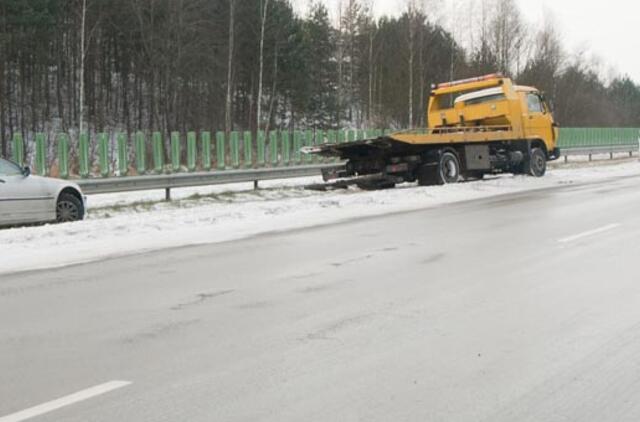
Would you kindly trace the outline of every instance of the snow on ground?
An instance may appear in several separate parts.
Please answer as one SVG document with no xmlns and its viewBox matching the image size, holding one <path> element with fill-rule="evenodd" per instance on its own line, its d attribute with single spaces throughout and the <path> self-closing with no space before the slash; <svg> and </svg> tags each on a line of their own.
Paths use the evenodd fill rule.
<svg viewBox="0 0 640 422">
<path fill-rule="evenodd" d="M 537 179 L 520 176 L 500 176 L 481 181 L 441 187 L 420 187 L 406 185 L 390 191 L 363 192 L 356 189 L 324 193 L 304 191 L 304 184 L 319 182 L 319 178 L 311 178 L 261 183 L 262 189 L 254 192 L 250 184 L 174 190 L 173 195 L 176 200 L 170 203 L 162 202 L 164 191 L 93 196 L 89 198 L 89 213 L 86 221 L 70 224 L 29 227 L 0 230 L 0 274 L 21 271 L 56 267 L 166 248 L 222 242 L 270 232 L 301 228 L 396 212 L 422 209 L 440 205 L 524 191 L 640 174 L 640 162 L 630 160 L 622 163 L 605 162 L 553 167 L 545 178 Z"/>
</svg>

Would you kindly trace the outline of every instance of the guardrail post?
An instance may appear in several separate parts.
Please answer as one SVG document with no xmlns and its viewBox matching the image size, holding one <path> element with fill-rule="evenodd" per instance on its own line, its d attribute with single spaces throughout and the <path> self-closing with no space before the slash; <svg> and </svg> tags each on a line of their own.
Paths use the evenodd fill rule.
<svg viewBox="0 0 640 422">
<path fill-rule="evenodd" d="M 231 154 L 232 166 L 236 169 L 240 167 L 240 143 L 239 138 L 240 134 L 236 131 L 232 131 L 230 135 L 230 142 Z"/>
<path fill-rule="evenodd" d="M 266 162 L 266 136 L 264 131 L 260 130 L 257 133 L 257 167 L 264 167 Z"/>
<path fill-rule="evenodd" d="M 211 150 L 211 133 L 207 131 L 201 133 L 202 162 L 202 168 L 206 171 L 210 171 L 212 167 Z"/>
<path fill-rule="evenodd" d="M 181 141 L 179 132 L 172 132 L 171 137 L 171 152 L 172 172 L 179 172 L 181 169 L 181 148 L 180 141 Z"/>
<path fill-rule="evenodd" d="M 21 133 L 14 133 L 13 137 L 12 154 L 12 160 L 21 166 L 24 166 L 24 141 Z"/>
<path fill-rule="evenodd" d="M 196 170 L 197 160 L 197 137 L 195 132 L 187 132 L 187 165 L 188 171 L 193 172 Z"/>
<path fill-rule="evenodd" d="M 136 157 L 136 170 L 139 175 L 144 175 L 146 172 L 146 157 L 145 136 L 143 132 L 140 131 L 136 133 L 135 141 Z"/>
<path fill-rule="evenodd" d="M 90 170 L 89 159 L 89 136 L 86 132 L 79 135 L 79 170 L 81 178 L 85 178 L 89 177 Z"/>
<path fill-rule="evenodd" d="M 61 178 L 66 179 L 69 177 L 69 138 L 67 134 L 60 133 L 57 138 L 58 160 L 59 173 Z"/>
<path fill-rule="evenodd" d="M 277 167 L 279 163 L 278 148 L 278 132 L 274 130 L 269 133 L 269 139 L 270 159 L 272 167 Z"/>
<path fill-rule="evenodd" d="M 163 138 L 162 133 L 158 132 L 154 132 L 152 135 L 152 145 L 154 164 L 154 171 L 157 173 L 162 174 L 164 170 L 164 151 Z"/>
<path fill-rule="evenodd" d="M 217 166 L 218 170 L 225 170 L 226 166 L 226 159 L 225 136 L 225 132 L 219 131 L 216 135 L 216 144 Z"/>
<path fill-rule="evenodd" d="M 252 133 L 249 131 L 244 131 L 244 142 L 243 146 L 244 154 L 244 166 L 248 168 L 253 166 L 253 162 L 252 154 L 253 156 Z"/>
<path fill-rule="evenodd" d="M 294 148 L 293 155 L 295 164 L 301 164 L 302 159 L 301 148 L 303 147 L 302 142 L 302 133 L 299 131 L 294 131 L 293 136 L 293 150 Z"/>
<path fill-rule="evenodd" d="M 117 133 L 117 146 L 118 164 L 118 168 L 119 176 L 126 176 L 128 173 L 128 156 L 127 139 L 127 135 L 123 133 Z"/>
<path fill-rule="evenodd" d="M 35 137 L 36 147 L 36 170 L 38 175 L 43 176 L 47 176 L 46 149 L 45 135 L 42 133 L 36 133 Z"/>
<path fill-rule="evenodd" d="M 104 178 L 108 177 L 110 172 L 109 165 L 109 139 L 108 134 L 104 133 L 100 133 L 98 136 L 98 150 L 100 171 L 100 175 Z"/>
<path fill-rule="evenodd" d="M 291 147 L 291 141 L 290 137 L 291 137 L 289 130 L 282 132 L 281 136 L 282 144 L 282 159 L 283 165 L 288 166 L 290 163 L 291 155 L 290 157 Z"/>
</svg>

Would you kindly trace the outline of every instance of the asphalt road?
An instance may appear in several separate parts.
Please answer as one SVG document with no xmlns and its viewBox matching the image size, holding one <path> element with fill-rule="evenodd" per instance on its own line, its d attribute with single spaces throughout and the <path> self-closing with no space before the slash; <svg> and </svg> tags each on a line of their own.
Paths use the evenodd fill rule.
<svg viewBox="0 0 640 422">
<path fill-rule="evenodd" d="M 33 421 L 193 421 L 639 421 L 640 411 L 640 177 L 581 186 L 569 186 L 214 245 L 172 250 L 49 271 L 3 276 L 0 280 L 0 422 Z"/>
</svg>

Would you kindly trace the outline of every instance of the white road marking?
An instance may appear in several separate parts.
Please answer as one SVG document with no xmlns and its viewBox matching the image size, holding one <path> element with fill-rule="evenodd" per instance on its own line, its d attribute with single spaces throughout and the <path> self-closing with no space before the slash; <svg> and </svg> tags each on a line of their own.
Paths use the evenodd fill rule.
<svg viewBox="0 0 640 422">
<path fill-rule="evenodd" d="M 0 418 L 0 422 L 21 422 L 62 408 L 97 396 L 102 395 L 120 388 L 133 384 L 128 381 L 112 381 L 89 388 L 58 399 L 5 416 Z"/>
<path fill-rule="evenodd" d="M 619 224 L 611 224 L 600 228 L 585 232 L 572 236 L 564 238 L 558 240 L 559 243 L 569 243 L 589 237 L 606 232 L 613 230 L 621 226 Z"/>
</svg>

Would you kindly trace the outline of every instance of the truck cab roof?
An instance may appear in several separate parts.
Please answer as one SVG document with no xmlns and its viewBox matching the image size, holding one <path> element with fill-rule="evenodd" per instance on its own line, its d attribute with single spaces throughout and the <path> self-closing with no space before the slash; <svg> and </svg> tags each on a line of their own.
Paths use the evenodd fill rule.
<svg viewBox="0 0 640 422">
<path fill-rule="evenodd" d="M 505 97 L 504 92 L 502 87 L 494 87 L 464 94 L 459 96 L 455 99 L 454 104 L 464 103 L 468 105 L 476 104 L 494 100 L 504 99 Z M 517 92 L 523 92 L 530 93 L 539 92 L 536 88 L 525 86 L 514 86 L 514 90 Z"/>
</svg>

